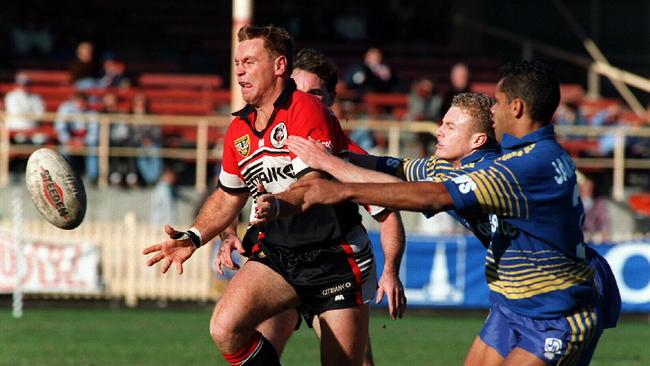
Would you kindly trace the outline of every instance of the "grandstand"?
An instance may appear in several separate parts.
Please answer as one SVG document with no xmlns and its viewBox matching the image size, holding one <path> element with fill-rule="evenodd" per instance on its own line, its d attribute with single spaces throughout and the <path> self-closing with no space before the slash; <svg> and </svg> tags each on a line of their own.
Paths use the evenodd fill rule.
<svg viewBox="0 0 650 366">
<path fill-rule="evenodd" d="M 138 184 L 110 183 L 116 162 L 154 156 L 178 170 L 177 227 L 189 225 L 204 194 L 212 186 L 220 163 L 224 135 L 231 117 L 231 47 L 232 3 L 212 0 L 131 0 L 64 2 L 27 0 L 6 5 L 0 16 L 0 49 L 6 57 L 0 60 L 0 304 L 9 304 L 18 267 L 15 255 L 16 225 L 22 226 L 22 242 L 30 256 L 26 301 L 97 303 L 133 307 L 165 302 L 197 309 L 218 300 L 227 278 L 216 276 L 209 264 L 215 256 L 209 249 L 192 259 L 184 277 L 163 276 L 144 266 L 141 249 L 164 238 L 159 227 L 149 224 L 156 183 L 147 183 L 140 172 Z M 372 152 L 403 157 L 418 155 L 418 133 L 435 134 L 439 120 L 416 120 L 410 102 L 416 81 L 426 78 L 435 84 L 433 94 L 442 98 L 452 88 L 450 69 L 461 61 L 471 70 L 470 90 L 493 96 L 502 62 L 523 57 L 541 58 L 555 66 L 561 79 L 561 106 L 554 119 L 561 144 L 574 159 L 580 171 L 594 186 L 588 201 L 601 204 L 608 224 L 592 227 L 586 236 L 612 264 L 623 293 L 624 313 L 650 315 L 650 116 L 650 26 L 647 21 L 650 3 L 639 0 L 614 5 L 597 0 L 576 1 L 566 5 L 608 59 L 594 59 L 553 4 L 539 4 L 533 17 L 528 6 L 509 0 L 506 11 L 501 1 L 404 1 L 378 0 L 358 6 L 339 0 L 323 3 L 288 0 L 280 2 L 255 2 L 251 19 L 257 24 L 271 23 L 287 27 L 295 36 L 297 49 L 308 47 L 324 51 L 339 66 L 338 102 L 334 107 L 346 132 L 370 131 Z M 77 44 L 90 39 L 96 46 L 96 62 L 114 58 L 124 64 L 128 85 L 96 85 L 83 89 L 89 105 L 81 119 L 87 124 L 92 122 L 86 113 L 97 112 L 100 133 L 97 145 L 72 148 L 72 157 L 98 156 L 98 181 L 85 178 L 89 205 L 85 222 L 75 231 L 65 233 L 46 224 L 32 207 L 24 186 L 23 163 L 32 151 L 43 146 L 59 149 L 62 145 L 54 125 L 59 107 L 79 90 L 69 71 Z M 482 246 L 458 226 L 443 219 L 424 220 L 420 214 L 404 213 L 408 244 L 402 271 L 410 307 L 427 310 L 477 310 L 480 315 L 488 307 L 486 285 L 468 282 L 470 278 L 482 277 Z M 361 90 L 346 82 L 346 73 L 362 61 L 366 49 L 378 47 L 396 77 L 390 90 Z M 19 73 L 30 79 L 24 90 L 41 97 L 45 111 L 26 115 L 35 125 L 25 129 L 10 129 L 5 96 L 15 90 Z M 140 141 L 125 145 L 115 145 L 110 132 L 119 124 L 128 125 L 131 132 L 142 126 L 161 130 L 155 153 Z M 347 17 L 362 24 L 366 35 L 351 37 L 340 31 L 338 20 Z M 49 39 L 49 45 L 20 48 L 18 33 Z M 370 228 L 379 263 L 383 262 L 377 236 L 378 224 L 364 216 L 364 223 Z M 107 93 L 117 96 L 117 112 L 105 113 L 102 99 Z M 148 112 L 140 116 L 133 112 L 135 96 L 145 96 Z M 595 364 L 617 364 L 611 359 L 597 355 Z M 70 364 L 92 363 L 92 358 L 71 359 Z M 641 365 L 648 359 L 640 356 L 626 364 Z M 17 202 L 23 202 L 22 217 L 13 210 Z M 23 355 L 24 364 L 40 363 Z M 642 349 L 631 349 L 630 354 L 642 354 Z"/>
</svg>

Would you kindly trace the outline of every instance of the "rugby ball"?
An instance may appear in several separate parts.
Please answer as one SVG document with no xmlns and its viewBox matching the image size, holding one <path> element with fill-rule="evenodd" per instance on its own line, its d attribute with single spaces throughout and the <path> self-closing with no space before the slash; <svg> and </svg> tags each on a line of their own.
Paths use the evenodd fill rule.
<svg viewBox="0 0 650 366">
<path fill-rule="evenodd" d="M 59 228 L 68 230 L 73 229 L 80 225 L 84 218 L 86 209 L 86 194 L 82 181 L 78 178 L 65 158 L 56 151 L 46 148 L 42 148 L 32 153 L 28 159 L 25 176 L 26 184 L 34 205 L 42 216 L 49 222 Z"/>
</svg>

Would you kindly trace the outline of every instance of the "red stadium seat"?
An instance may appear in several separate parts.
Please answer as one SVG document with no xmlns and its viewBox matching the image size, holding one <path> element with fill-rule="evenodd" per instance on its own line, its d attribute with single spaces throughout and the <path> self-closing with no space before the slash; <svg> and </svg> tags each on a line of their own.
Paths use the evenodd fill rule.
<svg viewBox="0 0 650 366">
<path fill-rule="evenodd" d="M 383 111 L 390 110 L 393 117 L 400 120 L 403 119 L 407 112 L 408 102 L 408 95 L 401 93 L 366 93 L 363 97 L 363 102 L 366 106 L 368 115 L 373 118 L 378 117 Z"/>
<path fill-rule="evenodd" d="M 214 75 L 177 74 L 142 73 L 138 79 L 138 83 L 141 87 L 154 88 L 159 88 L 206 89 L 219 89 L 223 84 L 222 76 Z"/>
<path fill-rule="evenodd" d="M 65 70 L 20 70 L 17 72 L 21 72 L 27 74 L 32 85 L 70 85 L 70 75 L 69 71 Z"/>
<path fill-rule="evenodd" d="M 628 201 L 630 206 L 637 214 L 641 216 L 650 217 L 650 193 L 646 192 L 631 195 Z"/>
</svg>

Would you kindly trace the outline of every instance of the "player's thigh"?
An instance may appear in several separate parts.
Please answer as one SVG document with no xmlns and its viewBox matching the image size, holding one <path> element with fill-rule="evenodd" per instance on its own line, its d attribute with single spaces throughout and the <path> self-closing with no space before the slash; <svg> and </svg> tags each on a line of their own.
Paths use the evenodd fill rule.
<svg viewBox="0 0 650 366">
<path fill-rule="evenodd" d="M 368 338 L 369 306 L 367 303 L 359 306 L 350 308 L 329 310 L 319 315 L 319 319 L 321 330 L 321 360 L 324 365 L 361 365 L 365 351 Z"/>
<path fill-rule="evenodd" d="M 212 320 L 227 329 L 252 329 L 264 320 L 283 311 L 294 308 L 299 304 L 299 298 L 292 286 L 288 284 L 284 278 L 266 265 L 253 261 L 248 261 L 231 280 L 225 289 L 221 298 L 215 307 Z"/>
<path fill-rule="evenodd" d="M 469 350 L 464 362 L 464 366 L 500 366 L 504 361 L 504 357 L 499 354 L 496 350 L 487 344 L 477 336 L 474 340 Z"/>
<path fill-rule="evenodd" d="M 281 355 L 286 344 L 290 337 L 293 333 L 297 325 L 300 320 L 298 311 L 294 309 L 290 309 L 265 320 L 255 328 L 273 345 L 278 355 Z"/>
<path fill-rule="evenodd" d="M 504 361 L 503 366 L 544 366 L 548 364 L 543 361 L 535 355 L 521 348 L 517 347 L 509 353 Z"/>
</svg>

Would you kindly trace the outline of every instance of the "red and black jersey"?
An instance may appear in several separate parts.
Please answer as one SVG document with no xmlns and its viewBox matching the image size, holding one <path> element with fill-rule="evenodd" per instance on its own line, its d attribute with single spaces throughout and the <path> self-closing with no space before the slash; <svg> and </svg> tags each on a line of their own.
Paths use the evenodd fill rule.
<svg viewBox="0 0 650 366">
<path fill-rule="evenodd" d="M 268 193 L 278 193 L 284 191 L 297 179 L 311 170 L 303 161 L 290 152 L 285 145 L 287 136 L 292 135 L 315 139 L 326 145 L 331 152 L 338 153 L 348 149 L 348 139 L 336 119 L 315 96 L 297 90 L 293 80 L 289 80 L 285 88 L 274 104 L 274 110 L 264 130 L 259 132 L 254 128 L 257 115 L 254 107 L 250 105 L 233 114 L 236 118 L 232 122 L 225 137 L 222 168 L 219 178 L 219 187 L 227 192 L 250 192 L 255 199 L 258 195 L 257 183 L 262 183 Z M 361 220 L 356 204 L 349 202 L 336 205 L 315 207 L 306 212 L 267 223 L 263 229 L 266 241 L 272 244 L 288 247 L 295 247 L 309 245 L 325 245 L 341 237 Z"/>
</svg>

